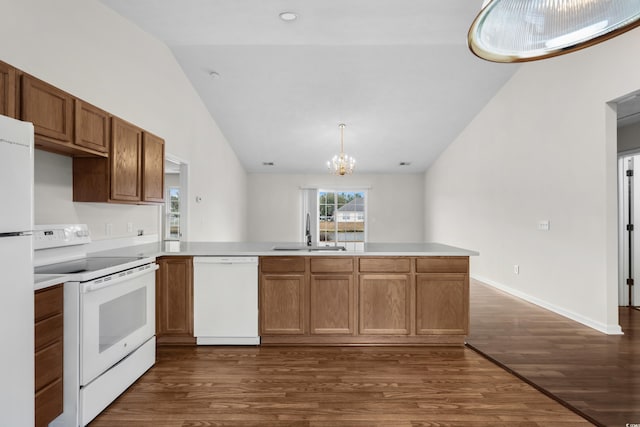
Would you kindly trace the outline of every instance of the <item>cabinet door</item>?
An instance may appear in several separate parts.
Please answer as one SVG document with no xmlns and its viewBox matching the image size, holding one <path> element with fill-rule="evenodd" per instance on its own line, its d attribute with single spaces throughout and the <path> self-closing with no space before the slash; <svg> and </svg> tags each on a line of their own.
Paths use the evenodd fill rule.
<svg viewBox="0 0 640 427">
<path fill-rule="evenodd" d="M 46 426 L 63 411 L 63 339 L 64 334 L 63 305 L 63 284 L 36 291 L 34 297 L 34 348 L 35 354 L 34 358 L 35 380 L 35 427 Z"/>
<path fill-rule="evenodd" d="M 304 318 L 305 308 L 305 275 L 262 275 L 260 282 L 260 335 L 305 334 Z"/>
<path fill-rule="evenodd" d="M 57 88 L 28 75 L 23 75 L 21 93 L 21 119 L 34 123 L 36 140 L 50 141 L 70 145 L 73 140 L 73 99 L 71 95 Z"/>
<path fill-rule="evenodd" d="M 11 117 L 16 118 L 16 70 L 12 67 L 5 63 L 0 62 L 0 114 Z"/>
<path fill-rule="evenodd" d="M 310 332 L 313 334 L 346 334 L 350 335 L 354 333 L 354 325 L 355 321 L 354 308 L 354 288 L 353 275 L 312 275 L 310 283 Z"/>
<path fill-rule="evenodd" d="M 193 332 L 193 270 L 191 257 L 162 257 L 157 260 L 159 267 L 156 274 L 156 333 L 159 343 L 166 341 L 188 343 L 194 343 Z"/>
<path fill-rule="evenodd" d="M 113 116 L 112 121 L 112 135 L 110 161 L 111 199 L 123 201 L 141 201 L 142 162 L 141 160 L 142 146 L 142 131 L 135 126 Z"/>
<path fill-rule="evenodd" d="M 76 99 L 75 106 L 75 136 L 74 141 L 75 145 L 97 151 L 101 153 L 108 153 L 109 149 L 110 135 L 110 126 L 108 113 L 92 105 Z"/>
<path fill-rule="evenodd" d="M 145 131 L 143 134 L 143 177 L 142 181 L 143 185 L 143 201 L 162 202 L 164 198 L 164 140 Z"/>
<path fill-rule="evenodd" d="M 359 276 L 359 334 L 365 334 L 406 335 L 410 333 L 411 285 L 411 276 L 407 274 L 364 274 Z"/>
<path fill-rule="evenodd" d="M 416 334 L 467 334 L 469 329 L 469 289 L 468 276 L 464 274 L 418 274 L 417 278 L 416 299 Z"/>
</svg>

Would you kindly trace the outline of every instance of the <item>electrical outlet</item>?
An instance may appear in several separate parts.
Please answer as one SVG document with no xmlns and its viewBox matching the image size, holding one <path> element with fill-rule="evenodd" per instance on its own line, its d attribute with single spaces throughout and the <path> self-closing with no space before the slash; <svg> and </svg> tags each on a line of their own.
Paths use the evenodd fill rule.
<svg viewBox="0 0 640 427">
<path fill-rule="evenodd" d="M 519 265 L 515 264 L 513 268 L 514 274 L 519 275 Z"/>
<path fill-rule="evenodd" d="M 105 235 L 108 236 L 112 235 L 113 229 L 113 224 L 111 223 L 106 223 L 105 226 Z"/>
<path fill-rule="evenodd" d="M 537 225 L 537 229 L 541 231 L 549 231 L 550 227 L 550 221 L 548 220 L 539 220 Z"/>
<path fill-rule="evenodd" d="M 133 223 L 129 222 L 127 224 L 127 233 L 132 233 L 133 231 Z"/>
</svg>

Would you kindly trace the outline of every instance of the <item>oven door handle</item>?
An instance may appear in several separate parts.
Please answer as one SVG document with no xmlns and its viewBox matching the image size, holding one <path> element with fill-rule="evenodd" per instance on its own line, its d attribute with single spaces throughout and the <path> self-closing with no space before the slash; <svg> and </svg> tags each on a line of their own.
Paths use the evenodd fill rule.
<svg viewBox="0 0 640 427">
<path fill-rule="evenodd" d="M 95 280 L 80 287 L 82 293 L 88 293 L 116 285 L 123 282 L 152 272 L 159 269 L 158 264 L 153 263 L 145 266 L 145 269 L 131 269 Z"/>
</svg>

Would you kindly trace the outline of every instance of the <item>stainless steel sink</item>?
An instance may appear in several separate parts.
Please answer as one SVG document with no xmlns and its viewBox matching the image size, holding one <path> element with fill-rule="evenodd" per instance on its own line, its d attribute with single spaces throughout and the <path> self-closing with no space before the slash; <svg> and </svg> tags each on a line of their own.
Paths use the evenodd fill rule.
<svg viewBox="0 0 640 427">
<path fill-rule="evenodd" d="M 313 247 L 309 248 L 309 251 L 346 251 L 346 247 L 342 246 L 325 246 L 323 247 Z"/>
<path fill-rule="evenodd" d="M 305 246 L 299 245 L 301 246 L 292 245 L 288 246 L 284 245 L 285 246 L 275 246 L 271 249 L 274 251 L 306 251 L 310 252 L 331 251 L 346 251 L 346 247 L 342 246 Z"/>
</svg>

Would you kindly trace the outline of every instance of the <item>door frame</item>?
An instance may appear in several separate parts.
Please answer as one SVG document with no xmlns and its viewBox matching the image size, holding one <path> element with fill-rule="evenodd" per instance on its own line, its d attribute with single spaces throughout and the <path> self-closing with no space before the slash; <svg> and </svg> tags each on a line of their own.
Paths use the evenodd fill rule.
<svg viewBox="0 0 640 427">
<path fill-rule="evenodd" d="M 188 186 L 189 180 L 189 163 L 185 160 L 179 157 L 169 153 L 165 153 L 165 160 L 179 165 L 180 170 L 179 174 L 180 192 L 180 206 L 179 210 L 180 214 L 180 241 L 188 241 L 188 228 L 189 196 L 188 198 L 189 190 Z M 166 208 L 163 208 L 161 214 L 161 231 L 162 241 L 166 238 L 165 232 Z M 164 202 L 169 204 L 169 199 Z"/>
</svg>

